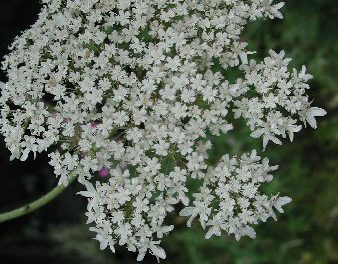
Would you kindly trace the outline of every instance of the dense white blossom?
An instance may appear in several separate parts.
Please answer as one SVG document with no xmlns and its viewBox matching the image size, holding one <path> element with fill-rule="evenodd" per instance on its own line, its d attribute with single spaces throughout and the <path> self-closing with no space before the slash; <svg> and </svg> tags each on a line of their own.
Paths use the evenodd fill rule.
<svg viewBox="0 0 338 264">
<path fill-rule="evenodd" d="M 138 252 L 138 260 L 142 260 L 147 251 L 162 260 L 166 255 L 160 244 L 162 237 L 174 229 L 165 222 L 167 214 L 174 212 L 176 203 L 184 206 L 179 215 L 189 216 L 188 225 L 196 218 L 207 231 L 206 238 L 225 232 L 239 238 L 243 236 L 255 237 L 253 225 L 270 217 L 276 219 L 275 210 L 283 212 L 282 206 L 292 201 L 289 197 L 269 196 L 261 193 L 261 184 L 272 181 L 271 173 L 278 167 L 268 165 L 268 160 L 257 156 L 256 151 L 236 157 L 225 156 L 216 164 L 210 163 L 209 154 L 212 144 L 207 139 L 207 131 L 216 136 L 233 129 L 230 117 L 243 118 L 251 130 L 252 138 L 262 138 L 264 149 L 270 141 L 280 145 L 286 136 L 292 141 L 295 134 L 308 124 L 314 128 L 318 127 L 315 118 L 327 114 L 323 109 L 312 107 L 306 92 L 309 88 L 307 82 L 312 76 L 306 73 L 305 65 L 300 72 L 289 67 L 290 60 L 281 52 L 270 51 L 269 56 L 262 61 L 256 61 L 241 36 L 247 22 L 265 18 L 282 18 L 280 11 L 284 4 L 270 0 L 145 0 L 43 0 L 44 6 L 36 23 L 15 40 L 2 65 L 3 70 L 7 71 L 8 82 L 0 85 L 1 131 L 13 158 L 24 159 L 48 149 L 52 165 L 60 183 L 66 185 L 70 174 L 76 174 L 86 190 L 79 193 L 88 198 L 88 220 L 102 250 L 109 246 L 113 252 L 116 245 L 126 246 L 130 251 Z M 188 197 L 187 181 L 199 181 L 201 185 L 191 202 Z M 236 67 L 240 76 L 234 81 L 227 80 L 228 73 Z"/>
</svg>

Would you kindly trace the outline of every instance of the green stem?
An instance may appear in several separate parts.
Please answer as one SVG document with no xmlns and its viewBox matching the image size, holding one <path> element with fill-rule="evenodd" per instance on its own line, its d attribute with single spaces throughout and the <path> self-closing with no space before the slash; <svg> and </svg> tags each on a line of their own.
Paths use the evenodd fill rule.
<svg viewBox="0 0 338 264">
<path fill-rule="evenodd" d="M 56 187 L 45 195 L 38 199 L 20 208 L 7 212 L 0 214 L 0 223 L 8 221 L 22 216 L 30 213 L 42 207 L 47 204 L 54 199 L 64 191 L 77 177 L 77 175 L 73 174 L 75 175 L 70 175 L 67 186 L 61 185 Z"/>
</svg>

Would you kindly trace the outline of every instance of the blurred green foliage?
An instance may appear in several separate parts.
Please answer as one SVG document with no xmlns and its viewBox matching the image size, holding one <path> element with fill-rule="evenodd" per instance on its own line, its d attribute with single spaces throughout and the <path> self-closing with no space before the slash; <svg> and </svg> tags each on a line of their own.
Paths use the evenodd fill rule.
<svg viewBox="0 0 338 264">
<path fill-rule="evenodd" d="M 312 89 L 309 95 L 315 99 L 315 105 L 327 109 L 328 115 L 319 121 L 319 128 L 315 130 L 307 129 L 296 136 L 294 143 L 284 142 L 283 147 L 270 145 L 262 155 L 270 158 L 272 164 L 279 164 L 280 168 L 275 175 L 274 181 L 266 188 L 266 192 L 280 192 L 293 198 L 291 205 L 285 206 L 285 215 L 280 215 L 278 223 L 271 220 L 258 226 L 256 240 L 244 238 L 238 242 L 232 237 L 204 239 L 205 233 L 198 224 L 186 229 L 184 219 L 177 217 L 167 220 L 176 224 L 176 229 L 163 241 L 167 252 L 167 259 L 162 263 L 179 264 L 254 264 L 273 263 L 280 264 L 289 263 L 320 264 L 338 263 L 338 148 L 337 144 L 338 130 L 338 0 L 288 0 L 283 11 L 285 20 L 261 21 L 251 24 L 246 32 L 245 39 L 250 44 L 249 49 L 258 51 L 255 56 L 262 58 L 267 55 L 269 49 L 279 50 L 284 49 L 289 57 L 294 58 L 292 66 L 299 69 L 303 63 L 307 65 L 309 72 L 315 77 L 311 83 Z M 46 254 L 51 258 L 39 258 L 49 263 L 81 263 L 92 264 L 115 263 L 125 264 L 136 263 L 135 258 L 123 249 L 119 249 L 116 255 L 107 250 L 99 252 L 98 243 L 92 240 L 84 219 L 85 201 L 75 197 L 73 189 L 59 200 L 61 212 L 52 212 L 59 217 L 48 222 L 41 228 L 37 222 L 45 222 L 48 217 L 37 214 L 31 217 L 20 232 L 8 232 L 2 237 L 1 250 L 5 244 L 9 248 L 14 245 L 20 255 L 25 253 L 17 246 L 32 244 L 30 248 L 35 248 L 31 241 L 40 241 L 37 247 L 53 245 L 37 252 L 41 255 Z M 251 139 L 248 131 L 240 122 L 234 131 L 225 136 L 212 138 L 215 146 L 211 154 L 214 159 L 225 153 L 237 154 L 254 148 L 261 150 L 261 142 Z M 148 256 L 143 263 L 156 263 L 155 259 Z M 28 256 L 25 263 L 39 263 L 30 261 Z"/>
</svg>

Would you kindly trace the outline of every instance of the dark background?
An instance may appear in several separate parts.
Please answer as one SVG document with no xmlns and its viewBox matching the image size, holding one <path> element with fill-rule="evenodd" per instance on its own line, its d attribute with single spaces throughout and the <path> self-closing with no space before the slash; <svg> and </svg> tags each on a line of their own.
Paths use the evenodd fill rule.
<svg viewBox="0 0 338 264">
<path fill-rule="evenodd" d="M 257 227 L 257 240 L 243 239 L 239 242 L 227 237 L 205 240 L 203 231 L 196 225 L 191 228 L 183 228 L 184 224 L 178 216 L 174 221 L 178 228 L 165 239 L 164 246 L 167 252 L 167 259 L 161 263 L 183 264 L 266 263 L 338 263 L 338 180 L 338 150 L 337 146 L 338 132 L 337 126 L 338 90 L 338 0 L 289 0 L 283 11 L 286 19 L 273 21 L 259 21 L 250 25 L 245 37 L 250 44 L 250 48 L 258 51 L 259 56 L 263 57 L 271 47 L 276 50 L 285 49 L 288 56 L 294 58 L 292 66 L 299 67 L 303 64 L 307 65 L 310 72 L 316 77 L 311 83 L 312 89 L 309 95 L 316 100 L 314 105 L 325 108 L 328 112 L 327 116 L 321 119 L 317 130 L 306 129 L 297 135 L 293 144 L 285 142 L 282 147 L 270 146 L 264 155 L 270 157 L 272 164 L 280 164 L 280 168 L 267 192 L 280 192 L 293 198 L 292 204 L 286 207 L 286 211 L 276 223 L 271 220 Z M 26 216 L 0 225 L 0 264 L 15 263 L 87 263 L 91 264 L 112 263 L 136 263 L 135 258 L 122 248 L 114 255 L 108 250 L 100 252 L 97 242 L 91 239 L 84 215 L 86 202 L 75 193 L 82 188 L 79 184 L 74 184 L 64 193 L 45 207 Z M 40 155 L 34 160 L 9 162 L 9 154 L 0 138 L 0 212 L 22 205 L 39 197 L 54 187 L 57 182 L 50 167 L 46 155 Z M 0 0 L 0 59 L 8 52 L 7 48 L 15 36 L 35 22 L 40 6 L 38 0 Z M 223 153 L 225 148 L 230 145 L 238 151 L 259 147 L 261 143 L 249 138 L 249 132 L 243 128 L 240 132 L 214 139 L 217 144 L 213 151 L 215 155 Z M 142 263 L 155 263 L 156 259 L 149 257 Z M 6 81 L 5 73 L 0 71 L 0 81 Z"/>
</svg>

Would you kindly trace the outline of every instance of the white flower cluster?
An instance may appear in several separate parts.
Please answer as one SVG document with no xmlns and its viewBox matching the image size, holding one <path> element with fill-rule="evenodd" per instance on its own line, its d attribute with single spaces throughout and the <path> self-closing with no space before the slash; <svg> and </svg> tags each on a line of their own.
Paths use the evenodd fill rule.
<svg viewBox="0 0 338 264">
<path fill-rule="evenodd" d="M 288 197 L 268 197 L 259 193 L 260 185 L 273 179 L 269 172 L 274 170 L 266 159 L 260 160 L 255 151 L 239 158 L 224 156 L 216 166 L 210 162 L 208 152 L 212 145 L 206 138 L 207 131 L 214 135 L 226 133 L 234 127 L 226 116 L 243 117 L 252 131 L 252 138 L 262 137 L 265 148 L 269 140 L 281 145 L 280 138 L 291 137 L 303 127 L 299 122 L 316 127 L 315 117 L 325 115 L 325 110 L 311 106 L 305 92 L 309 88 L 306 82 L 311 78 L 304 70 L 288 72 L 289 59 L 284 59 L 284 53 L 270 52 L 270 56 L 261 63 L 249 58 L 254 52 L 247 50 L 247 44 L 240 37 L 247 23 L 262 18 L 282 18 L 280 10 L 284 3 L 275 4 L 273 0 L 74 0 L 43 0 L 44 6 L 36 23 L 15 40 L 3 63 L 3 70 L 7 71 L 8 81 L 1 88 L 1 131 L 13 158 L 27 159 L 29 155 L 49 150 L 52 165 L 60 183 L 66 185 L 70 174 L 76 174 L 87 189 L 80 193 L 88 198 L 88 222 L 96 224 L 91 228 L 103 249 L 108 246 L 114 251 L 115 244 L 124 245 L 130 250 L 139 252 L 138 260 L 142 260 L 147 251 L 159 258 L 165 258 L 165 252 L 159 245 L 161 238 L 174 228 L 164 223 L 167 215 L 174 210 L 174 205 L 181 203 L 185 206 L 180 215 L 190 216 L 189 224 L 198 216 L 203 227 L 208 227 L 207 238 L 224 230 L 238 239 L 245 235 L 254 237 L 252 225 L 275 216 L 273 207 L 283 213 L 281 206 L 291 201 Z M 189 206 L 187 180 L 202 182 L 199 193 L 194 194 L 193 204 Z M 236 81 L 230 82 L 227 77 L 234 67 L 241 73 Z"/>
<path fill-rule="evenodd" d="M 295 134 L 293 133 L 299 132 L 303 126 L 297 123 L 298 118 L 306 125 L 306 121 L 313 128 L 317 127 L 315 116 L 323 116 L 327 113 L 322 109 L 315 107 L 310 107 L 310 103 L 305 93 L 309 86 L 306 82 L 313 77 L 306 73 L 306 69 L 304 65 L 299 73 L 294 69 L 291 74 L 288 70 L 288 65 L 291 60 L 284 58 L 284 52 L 278 53 L 270 50 L 270 57 L 265 58 L 264 62 L 258 63 L 254 60 L 250 61 L 250 64 L 241 66 L 245 73 L 245 81 L 242 83 L 247 87 L 252 87 L 257 94 L 250 96 L 246 96 L 241 99 L 234 102 L 235 106 L 235 118 L 244 117 L 247 121 L 248 126 L 253 130 L 251 136 L 255 138 L 263 137 L 263 143 L 264 149 L 270 140 L 277 144 L 282 144 L 280 137 L 285 138 L 287 134 L 292 142 Z"/>
<path fill-rule="evenodd" d="M 204 178 L 203 184 L 200 188 L 200 192 L 194 194 L 193 206 L 184 208 L 180 213 L 181 216 L 190 216 L 188 223 L 188 227 L 198 215 L 203 228 L 209 228 L 205 238 L 208 239 L 213 235 L 220 236 L 222 230 L 230 234 L 234 234 L 237 240 L 242 236 L 248 236 L 255 239 L 255 232 L 251 225 L 256 224 L 260 221 L 265 222 L 267 218 L 272 217 L 276 220 L 276 215 L 274 214 L 273 207 L 277 209 L 279 212 L 283 212 L 282 206 L 287 203 L 291 202 L 291 198 L 274 196 L 270 198 L 259 193 L 259 188 L 263 182 L 269 182 L 274 178 L 268 172 L 276 170 L 278 166 L 270 167 L 268 159 L 264 159 L 260 162 L 261 158 L 257 155 L 255 150 L 249 155 L 244 153 L 239 160 L 234 157 L 231 158 L 226 154 L 215 168 L 210 168 Z"/>
</svg>

